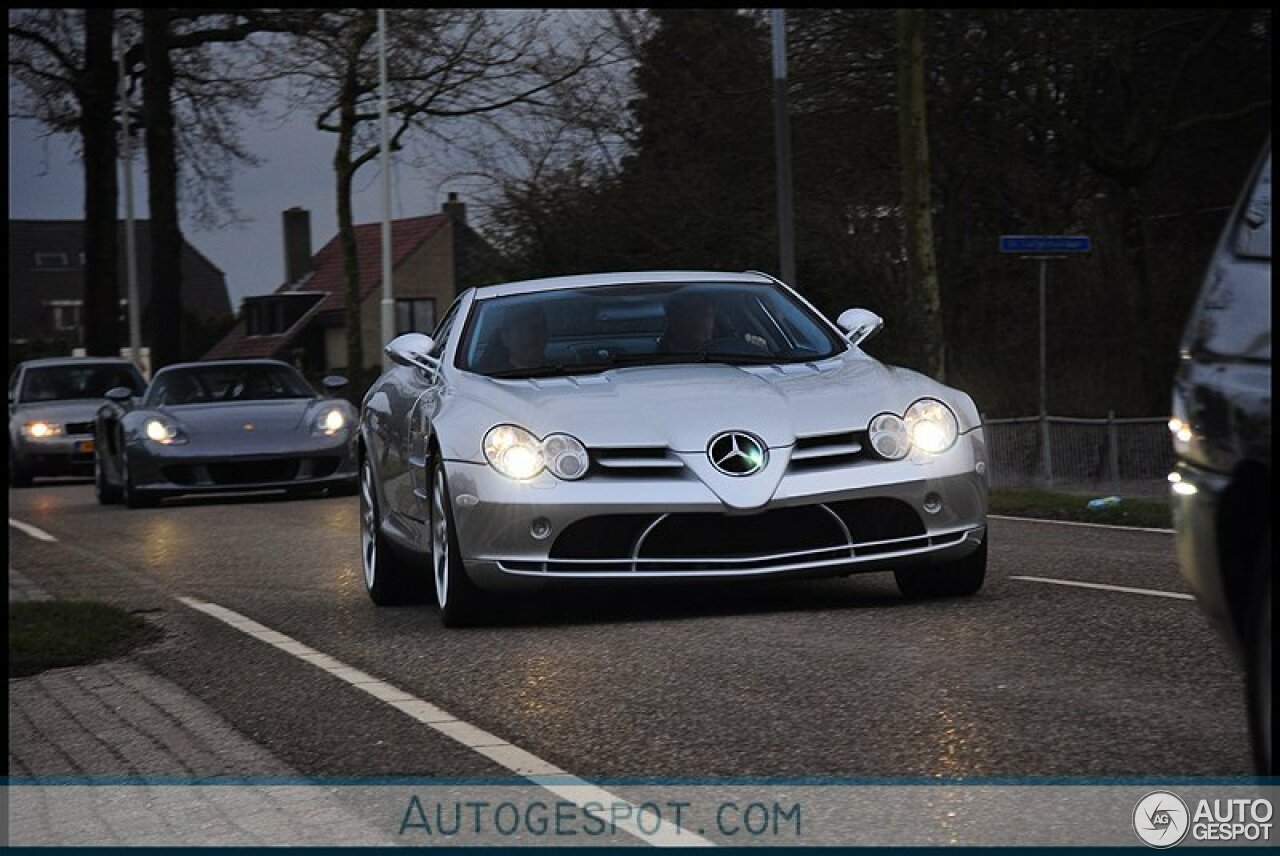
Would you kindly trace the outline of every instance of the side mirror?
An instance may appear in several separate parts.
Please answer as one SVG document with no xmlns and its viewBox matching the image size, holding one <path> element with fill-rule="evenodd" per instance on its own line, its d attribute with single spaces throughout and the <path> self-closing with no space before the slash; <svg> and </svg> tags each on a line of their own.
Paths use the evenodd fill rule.
<svg viewBox="0 0 1280 856">
<path fill-rule="evenodd" d="M 333 394 L 344 387 L 348 384 L 348 379 L 342 376 L 334 375 L 324 376 L 322 382 L 323 388 L 327 394 Z"/>
<path fill-rule="evenodd" d="M 123 406 L 128 406 L 134 397 L 134 391 L 128 387 L 120 386 L 111 388 L 105 393 L 105 397 L 109 400 Z"/>
<path fill-rule="evenodd" d="M 837 326 L 844 331 L 846 339 L 854 346 L 859 346 L 884 327 L 884 320 L 875 313 L 863 308 L 852 308 L 841 313 L 837 320 Z"/>
<path fill-rule="evenodd" d="M 426 370 L 434 370 L 438 368 L 439 364 L 438 360 L 429 355 L 435 344 L 431 337 L 420 333 L 406 333 L 397 337 L 385 346 L 385 352 L 391 361 L 399 365 L 419 368 Z"/>
</svg>

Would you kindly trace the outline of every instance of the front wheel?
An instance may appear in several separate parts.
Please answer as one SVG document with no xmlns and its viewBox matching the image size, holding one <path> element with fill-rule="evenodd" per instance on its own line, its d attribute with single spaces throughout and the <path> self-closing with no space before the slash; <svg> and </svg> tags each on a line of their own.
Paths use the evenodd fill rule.
<svg viewBox="0 0 1280 856">
<path fill-rule="evenodd" d="M 976 551 L 962 559 L 942 565 L 906 569 L 895 571 L 895 580 L 900 591 L 904 596 L 915 598 L 970 596 L 980 590 L 985 580 L 988 550 L 989 533 Z"/>
<path fill-rule="evenodd" d="M 102 453 L 100 444 L 95 443 L 95 494 L 98 501 L 101 505 L 110 505 L 120 503 L 122 498 L 120 486 L 111 484 L 107 479 L 105 472 L 105 464 L 102 457 Z"/>
<path fill-rule="evenodd" d="M 360 500 L 360 534 L 363 577 L 370 599 L 379 606 L 393 606 L 411 602 L 414 598 L 409 570 L 389 549 L 381 532 L 381 521 L 373 465 L 366 457 L 361 464 L 359 488 Z"/>
<path fill-rule="evenodd" d="M 443 463 L 437 454 L 432 464 L 431 547 L 432 567 L 437 601 L 443 625 L 451 628 L 467 626 L 476 622 L 482 594 L 464 571 L 457 541 L 452 510 Z"/>
<path fill-rule="evenodd" d="M 9 460 L 9 486 L 17 488 L 30 486 L 33 480 L 28 470 L 24 467 L 16 456 L 10 451 Z"/>
<path fill-rule="evenodd" d="M 121 498 L 127 508 L 134 509 L 151 507 L 156 505 L 156 499 L 148 494 L 138 489 L 134 482 L 128 463 L 128 454 L 122 448 L 121 455 Z"/>
</svg>

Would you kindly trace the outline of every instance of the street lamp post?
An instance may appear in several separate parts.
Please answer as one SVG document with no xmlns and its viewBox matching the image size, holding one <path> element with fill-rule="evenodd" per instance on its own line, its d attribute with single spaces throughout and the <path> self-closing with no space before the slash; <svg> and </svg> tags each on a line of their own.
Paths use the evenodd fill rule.
<svg viewBox="0 0 1280 856">
<path fill-rule="evenodd" d="M 383 180 L 382 265 L 382 299 L 381 303 L 382 363 L 384 369 L 392 365 L 384 347 L 394 337 L 394 301 L 392 287 L 391 172 L 387 89 L 386 22 L 386 9 L 379 9 L 377 13 L 379 40 L 380 114 L 381 130 L 381 152 Z"/>
</svg>

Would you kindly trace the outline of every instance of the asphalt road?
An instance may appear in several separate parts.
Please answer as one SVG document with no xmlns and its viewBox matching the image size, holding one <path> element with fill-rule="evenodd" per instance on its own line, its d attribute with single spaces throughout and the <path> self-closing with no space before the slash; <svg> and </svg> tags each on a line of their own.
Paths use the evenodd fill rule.
<svg viewBox="0 0 1280 856">
<path fill-rule="evenodd" d="M 145 612 L 166 630 L 166 641 L 136 656 L 148 666 L 194 693 L 244 733 L 307 776 L 498 776 L 507 770 L 318 669 L 177 601 L 177 595 L 221 605 L 411 693 L 568 771 L 583 777 L 838 776 L 875 777 L 1250 776 L 1241 676 L 1225 648 L 1191 600 L 1010 579 L 1026 576 L 1183 593 L 1170 534 L 993 519 L 988 585 L 976 597 L 915 603 L 900 598 L 888 573 L 824 581 L 564 590 L 502 605 L 492 626 L 458 631 L 443 630 L 431 604 L 377 609 L 364 593 L 359 568 L 356 498 L 255 498 L 182 499 L 151 510 L 100 507 L 88 483 L 65 480 L 9 492 L 10 517 L 53 535 L 52 542 L 9 528 L 9 565 L 59 597 L 99 598 Z"/>
</svg>

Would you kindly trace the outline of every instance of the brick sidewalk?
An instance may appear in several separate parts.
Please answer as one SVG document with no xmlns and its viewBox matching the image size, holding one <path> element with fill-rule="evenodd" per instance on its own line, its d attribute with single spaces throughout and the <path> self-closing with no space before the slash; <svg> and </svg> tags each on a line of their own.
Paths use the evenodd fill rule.
<svg viewBox="0 0 1280 856">
<path fill-rule="evenodd" d="M 385 843 L 385 838 L 347 811 L 327 788 L 316 786 L 145 785 L 127 781 L 132 777 L 298 777 L 297 772 L 243 734 L 185 689 L 129 659 L 53 670 L 9 681 L 9 777 L 111 777 L 109 784 L 53 784 L 9 782 L 7 844 L 26 846 L 66 844 L 121 845 L 332 845 Z M 50 600 L 48 593 L 11 568 L 9 572 L 10 601 Z"/>
</svg>

